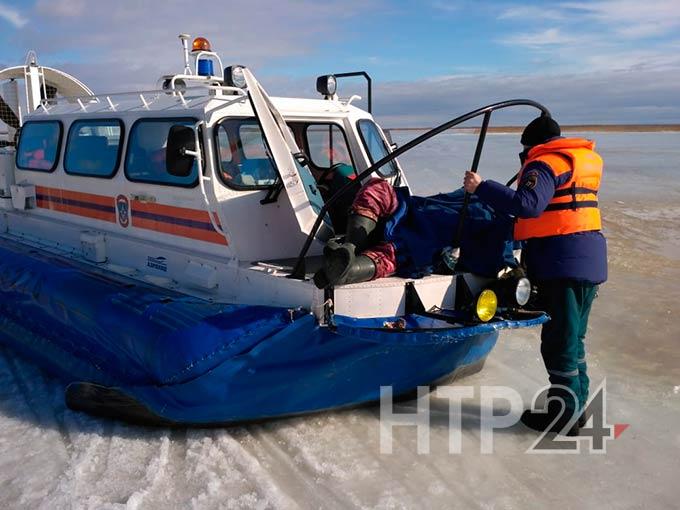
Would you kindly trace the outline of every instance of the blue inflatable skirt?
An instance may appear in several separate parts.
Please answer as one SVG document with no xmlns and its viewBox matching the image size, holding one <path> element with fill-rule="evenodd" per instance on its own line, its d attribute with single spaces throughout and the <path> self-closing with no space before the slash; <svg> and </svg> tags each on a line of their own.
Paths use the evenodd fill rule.
<svg viewBox="0 0 680 510">
<path fill-rule="evenodd" d="M 482 362 L 496 343 L 499 329 L 538 325 L 548 319 L 542 314 L 525 320 L 505 320 L 465 327 L 414 314 L 399 318 L 356 319 L 335 315 L 330 326 L 320 326 L 315 317 L 306 311 L 275 307 L 212 303 L 99 270 L 7 240 L 0 240 L 0 341 L 68 383 L 66 401 L 73 408 L 124 419 L 151 423 L 205 425 L 257 420 L 361 404 L 379 399 L 380 386 L 392 385 L 395 396 L 449 376 L 461 368 Z M 401 329 L 388 329 L 385 324 L 403 318 Z"/>
</svg>

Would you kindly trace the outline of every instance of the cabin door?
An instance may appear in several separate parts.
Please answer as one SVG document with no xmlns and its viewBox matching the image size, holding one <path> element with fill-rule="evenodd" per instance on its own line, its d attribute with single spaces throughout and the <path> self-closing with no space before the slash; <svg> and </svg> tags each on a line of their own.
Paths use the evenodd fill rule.
<svg viewBox="0 0 680 510">
<path fill-rule="evenodd" d="M 244 69 L 248 93 L 253 109 L 259 121 L 277 167 L 284 189 L 288 196 L 296 216 L 301 231 L 305 234 L 309 233 L 324 203 L 313 176 L 308 168 L 300 163 L 296 157 L 297 154 L 302 154 L 282 116 L 275 107 L 267 94 L 248 69 Z M 317 237 L 323 240 L 332 235 L 330 220 L 326 217 Z"/>
</svg>

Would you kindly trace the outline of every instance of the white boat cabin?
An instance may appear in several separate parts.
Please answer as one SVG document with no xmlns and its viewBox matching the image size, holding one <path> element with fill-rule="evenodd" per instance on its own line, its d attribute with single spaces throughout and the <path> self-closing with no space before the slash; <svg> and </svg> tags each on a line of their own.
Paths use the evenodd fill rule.
<svg viewBox="0 0 680 510">
<path fill-rule="evenodd" d="M 337 98 L 333 90 L 321 99 L 269 98 L 247 68 L 232 68 L 234 76 L 213 76 L 205 61 L 222 66 L 218 56 L 205 47 L 194 52 L 195 71 L 185 50 L 185 73 L 160 78 L 158 90 L 46 100 L 33 112 L 24 116 L 16 151 L 0 155 L 0 236 L 31 244 L 42 250 L 83 261 L 99 268 L 214 301 L 307 308 L 321 318 L 329 296 L 309 279 L 315 264 L 308 264 L 307 279 L 290 278 L 290 270 L 323 205 L 325 192 L 316 185 L 339 167 L 356 175 L 392 150 L 384 134 L 369 113 Z M 393 316 L 404 312 L 404 279 L 388 278 L 337 288 L 332 296 L 335 313 L 358 317 Z M 183 155 L 191 160 L 185 171 L 174 171 L 165 164 L 170 129 L 177 125 L 189 127 L 197 143 Z M 425 306 L 453 307 L 453 277 L 435 275 L 415 281 Z M 327 216 L 307 255 L 310 260 L 318 259 L 325 241 L 333 234 L 333 220 Z M 381 168 L 383 178 L 394 179 L 401 171 L 396 160 Z"/>
</svg>

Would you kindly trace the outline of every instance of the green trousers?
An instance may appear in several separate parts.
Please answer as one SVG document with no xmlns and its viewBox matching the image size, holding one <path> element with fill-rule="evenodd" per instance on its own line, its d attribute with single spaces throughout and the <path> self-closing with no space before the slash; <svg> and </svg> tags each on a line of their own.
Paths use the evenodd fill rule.
<svg viewBox="0 0 680 510">
<path fill-rule="evenodd" d="M 598 286 L 591 283 L 572 280 L 552 280 L 537 283 L 538 293 L 537 308 L 548 313 L 551 319 L 543 325 L 541 335 L 541 354 L 548 373 L 552 395 L 559 394 L 559 390 L 553 390 L 555 386 L 567 386 L 576 396 L 577 403 L 573 398 L 564 398 L 568 410 L 577 411 L 584 407 L 588 399 L 589 383 L 584 342 L 592 303 L 596 295 Z"/>
</svg>

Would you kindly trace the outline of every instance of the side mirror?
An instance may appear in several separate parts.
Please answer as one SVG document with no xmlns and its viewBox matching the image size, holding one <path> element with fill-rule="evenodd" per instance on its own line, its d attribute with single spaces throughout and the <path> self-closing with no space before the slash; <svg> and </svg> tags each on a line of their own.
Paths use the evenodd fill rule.
<svg viewBox="0 0 680 510">
<path fill-rule="evenodd" d="M 196 147 L 194 130 L 190 127 L 181 125 L 174 125 L 170 128 L 166 148 L 166 171 L 171 175 L 177 177 L 188 177 L 191 173 L 195 158 Z"/>
</svg>

